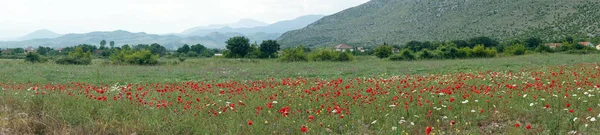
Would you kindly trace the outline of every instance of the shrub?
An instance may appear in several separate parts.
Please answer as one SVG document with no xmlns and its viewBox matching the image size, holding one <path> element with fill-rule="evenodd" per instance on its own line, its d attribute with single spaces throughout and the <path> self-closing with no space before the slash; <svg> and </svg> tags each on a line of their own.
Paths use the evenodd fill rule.
<svg viewBox="0 0 600 135">
<path fill-rule="evenodd" d="M 34 52 L 30 52 L 25 56 L 25 60 L 26 62 L 37 63 L 42 63 L 47 61 L 48 60 L 44 58 L 39 54 Z"/>
<path fill-rule="evenodd" d="M 114 63 L 118 64 L 125 63 L 129 64 L 146 65 L 153 65 L 158 64 L 158 60 L 159 56 L 151 53 L 149 50 L 133 51 L 135 50 L 120 50 L 122 51 L 117 51 L 112 55 L 111 56 L 111 61 Z"/>
<path fill-rule="evenodd" d="M 436 57 L 430 50 L 426 49 L 423 50 L 419 52 L 418 53 L 417 55 L 419 59 L 432 59 Z"/>
<path fill-rule="evenodd" d="M 520 44 L 515 44 L 505 48 L 504 53 L 509 56 L 516 55 L 524 55 L 526 51 L 526 47 L 524 45 Z"/>
<path fill-rule="evenodd" d="M 84 53 L 81 47 L 77 47 L 74 52 L 69 52 L 68 56 L 66 57 L 61 58 L 56 61 L 57 64 L 68 65 L 68 64 L 75 65 L 87 65 L 91 64 L 92 59 L 91 56 L 91 52 L 88 52 L 90 51 Z"/>
<path fill-rule="evenodd" d="M 287 49 L 282 52 L 282 55 L 279 61 L 288 62 L 295 62 L 304 61 L 308 61 L 308 59 L 305 53 L 304 47 L 302 46 L 300 46 L 295 48 L 289 49 Z"/>
<path fill-rule="evenodd" d="M 486 48 L 482 45 L 478 45 L 473 48 L 473 50 L 472 57 L 479 58 L 484 58 L 495 57 L 497 54 L 497 50 L 494 48 Z"/>
<path fill-rule="evenodd" d="M 343 52 L 339 53 L 339 54 L 336 59 L 336 61 L 353 61 L 355 59 L 353 55 L 354 54 L 352 54 L 348 52 Z"/>
<path fill-rule="evenodd" d="M 382 58 L 381 59 L 390 57 L 393 53 L 392 50 L 392 46 L 386 45 L 382 45 L 377 47 L 374 49 L 374 53 L 378 58 Z"/>
<path fill-rule="evenodd" d="M 553 53 L 554 51 L 553 49 L 545 45 L 540 45 L 535 48 L 535 52 L 546 53 Z"/>
<path fill-rule="evenodd" d="M 308 59 L 312 61 L 332 61 L 338 58 L 339 52 L 334 51 L 329 49 L 324 49 L 322 50 L 314 51 L 308 54 Z"/>
<path fill-rule="evenodd" d="M 415 56 L 412 51 L 407 49 L 403 49 L 400 53 L 393 55 L 389 58 L 390 60 L 395 61 L 407 60 L 408 61 L 417 59 L 415 57 Z"/>
</svg>

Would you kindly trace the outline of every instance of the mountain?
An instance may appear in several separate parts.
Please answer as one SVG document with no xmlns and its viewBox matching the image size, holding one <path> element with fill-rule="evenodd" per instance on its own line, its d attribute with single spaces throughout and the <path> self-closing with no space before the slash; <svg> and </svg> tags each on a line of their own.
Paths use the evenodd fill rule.
<svg viewBox="0 0 600 135">
<path fill-rule="evenodd" d="M 21 41 L 12 41 L 0 42 L 0 46 L 5 47 L 28 47 L 30 46 L 35 47 L 42 46 L 56 48 L 79 45 L 80 44 L 85 44 L 98 45 L 101 40 L 115 41 L 117 47 L 126 44 L 132 45 L 141 44 L 148 44 L 157 43 L 162 45 L 169 49 L 176 49 L 184 44 L 196 44 L 200 43 L 209 48 L 225 48 L 225 41 L 234 36 L 241 36 L 241 33 L 223 33 L 215 32 L 211 33 L 206 36 L 201 36 L 181 37 L 173 35 L 161 35 L 142 33 L 144 32 L 136 33 L 120 30 L 116 31 L 106 32 L 95 32 L 80 34 L 67 34 L 57 38 L 47 39 L 36 39 Z M 259 33 L 255 34 L 245 35 L 253 42 L 258 42 L 270 39 L 275 39 L 281 34 L 274 34 Z"/>
<path fill-rule="evenodd" d="M 498 39 L 524 38 L 534 36 L 547 40 L 553 40 L 562 39 L 566 36 L 594 36 L 600 34 L 600 5 L 600 1 L 595 0 L 464 0 L 372 0 L 366 3 L 323 18 L 301 29 L 284 33 L 278 40 L 284 48 L 302 44 L 309 46 L 332 46 L 341 43 L 359 46 L 372 46 L 385 43 L 392 44 L 403 44 L 411 40 L 430 41 L 436 41 L 464 39 L 480 36 L 486 36 Z"/>
<path fill-rule="evenodd" d="M 61 36 L 61 34 L 58 34 L 49 30 L 45 29 L 41 29 L 28 34 L 17 39 L 15 40 L 19 41 L 35 39 L 40 39 L 55 38 Z"/>
<path fill-rule="evenodd" d="M 184 36 L 204 36 L 208 34 L 213 32 L 226 33 L 232 32 L 245 34 L 266 33 L 283 33 L 288 31 L 302 28 L 322 18 L 322 15 L 308 15 L 306 16 L 302 16 L 292 20 L 281 21 L 276 23 L 264 26 L 253 27 L 237 28 L 229 26 L 219 28 L 215 29 L 202 29 L 202 27 L 197 27 L 189 29 L 181 33 L 183 37 Z"/>
<path fill-rule="evenodd" d="M 201 26 L 188 29 L 181 33 L 184 35 L 188 35 L 196 31 L 207 30 L 225 28 L 223 27 L 236 28 L 248 28 L 264 26 L 268 25 L 267 23 L 251 19 L 242 19 L 235 23 L 229 24 L 214 24 L 206 26 Z M 218 31 L 213 31 L 216 32 L 220 32 Z"/>
</svg>

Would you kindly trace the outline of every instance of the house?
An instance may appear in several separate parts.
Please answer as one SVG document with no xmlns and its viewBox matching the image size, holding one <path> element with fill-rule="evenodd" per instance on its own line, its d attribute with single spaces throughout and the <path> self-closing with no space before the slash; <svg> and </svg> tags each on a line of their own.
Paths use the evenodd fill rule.
<svg viewBox="0 0 600 135">
<path fill-rule="evenodd" d="M 344 51 L 349 50 L 350 52 L 354 51 L 354 47 L 346 45 L 347 44 L 340 44 L 334 47 L 335 51 Z"/>
<path fill-rule="evenodd" d="M 546 43 L 545 45 L 553 49 L 557 48 L 563 45 L 562 44 L 562 43 Z"/>
<path fill-rule="evenodd" d="M 35 48 L 34 48 L 30 46 L 30 47 L 25 48 L 25 53 L 35 52 Z"/>
<path fill-rule="evenodd" d="M 357 47 L 357 50 L 361 52 L 365 52 L 365 51 L 364 47 Z"/>
<path fill-rule="evenodd" d="M 592 43 L 588 42 L 579 42 L 578 44 L 585 46 L 593 47 L 594 45 Z"/>
<path fill-rule="evenodd" d="M 396 48 L 392 48 L 392 53 L 399 53 L 400 51 L 400 50 Z"/>
</svg>

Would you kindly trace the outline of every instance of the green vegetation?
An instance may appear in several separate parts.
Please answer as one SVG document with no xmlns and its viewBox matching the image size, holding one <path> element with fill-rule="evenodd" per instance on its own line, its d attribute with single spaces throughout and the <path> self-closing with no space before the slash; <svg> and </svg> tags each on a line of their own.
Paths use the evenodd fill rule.
<svg viewBox="0 0 600 135">
<path fill-rule="evenodd" d="M 548 42 L 558 41 L 573 35 L 575 41 L 581 38 L 590 38 L 590 35 L 600 35 L 600 13 L 599 0 L 579 0 L 575 1 L 553 0 L 515 0 L 493 1 L 478 0 L 466 1 L 405 1 L 379 0 L 368 2 L 362 5 L 325 17 L 303 29 L 288 32 L 282 35 L 278 40 L 284 48 L 301 44 L 314 47 L 329 46 L 345 43 L 349 45 L 362 45 L 373 46 L 385 43 L 393 45 L 406 43 L 412 40 L 423 41 L 445 41 L 470 38 L 475 35 L 491 37 L 502 40 L 521 39 L 535 37 Z M 533 44 L 524 44 L 528 48 L 533 49 Z M 464 46 L 457 44 L 459 48 Z M 484 47 L 489 47 L 487 43 Z"/>
<path fill-rule="evenodd" d="M 43 58 L 44 57 L 39 54 L 34 52 L 30 52 L 26 54 L 25 60 L 26 62 L 37 63 L 42 63 L 47 61 L 47 59 Z"/>
<path fill-rule="evenodd" d="M 56 61 L 57 64 L 68 65 L 68 64 L 77 65 L 87 65 L 91 64 L 92 61 L 91 52 L 89 51 L 84 52 L 82 48 L 80 47 L 76 47 L 74 52 L 69 52 L 68 56 L 61 58 Z"/>
</svg>

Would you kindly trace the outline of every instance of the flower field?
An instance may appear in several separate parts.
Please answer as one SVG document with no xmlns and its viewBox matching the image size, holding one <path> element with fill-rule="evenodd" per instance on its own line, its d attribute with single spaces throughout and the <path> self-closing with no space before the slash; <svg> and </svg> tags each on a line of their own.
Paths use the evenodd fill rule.
<svg viewBox="0 0 600 135">
<path fill-rule="evenodd" d="M 49 134 L 61 134 L 75 132 L 82 132 L 96 134 L 185 134 L 594 134 L 600 130 L 600 98 L 600 65 L 588 63 L 527 68 L 516 71 L 496 70 L 461 72 L 441 74 L 409 75 L 382 77 L 360 77 L 328 79 L 306 77 L 288 78 L 269 78 L 250 80 L 164 82 L 162 83 L 127 83 L 99 84 L 79 82 L 61 83 L 30 83 L 8 82 L 1 83 L 0 117 L 4 117 L 0 127 L 4 127 L 0 133 L 23 132 Z"/>
</svg>

